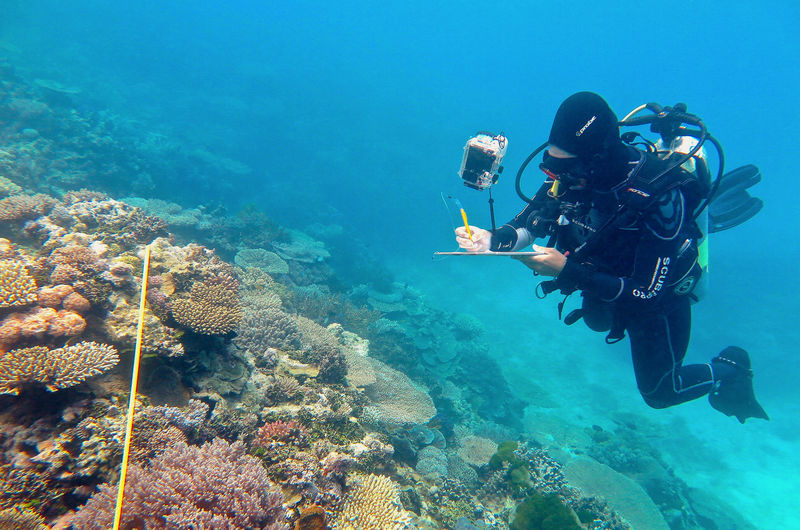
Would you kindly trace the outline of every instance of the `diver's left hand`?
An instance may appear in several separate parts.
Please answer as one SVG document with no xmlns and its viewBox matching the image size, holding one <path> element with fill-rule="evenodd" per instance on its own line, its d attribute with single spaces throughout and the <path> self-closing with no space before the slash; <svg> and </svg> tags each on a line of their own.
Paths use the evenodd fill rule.
<svg viewBox="0 0 800 530">
<path fill-rule="evenodd" d="M 543 247 L 535 244 L 531 246 L 535 251 L 544 253 L 536 256 L 515 256 L 514 259 L 520 261 L 534 271 L 542 275 L 549 276 L 557 276 L 563 268 L 566 262 L 566 256 L 554 248 L 548 247 Z"/>
</svg>

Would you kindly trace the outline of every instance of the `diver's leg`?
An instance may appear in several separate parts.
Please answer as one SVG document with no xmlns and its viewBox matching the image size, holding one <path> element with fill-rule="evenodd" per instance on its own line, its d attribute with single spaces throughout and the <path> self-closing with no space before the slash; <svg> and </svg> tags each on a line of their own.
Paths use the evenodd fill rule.
<svg viewBox="0 0 800 530">
<path fill-rule="evenodd" d="M 689 341 L 691 322 L 691 311 L 688 298 L 682 297 L 674 300 L 657 312 L 630 315 L 626 320 L 626 327 L 630 336 L 632 357 L 638 388 L 646 403 L 655 408 L 664 408 L 695 399 L 707 394 L 713 387 L 714 375 L 710 364 L 697 364 L 682 366 Z"/>
</svg>

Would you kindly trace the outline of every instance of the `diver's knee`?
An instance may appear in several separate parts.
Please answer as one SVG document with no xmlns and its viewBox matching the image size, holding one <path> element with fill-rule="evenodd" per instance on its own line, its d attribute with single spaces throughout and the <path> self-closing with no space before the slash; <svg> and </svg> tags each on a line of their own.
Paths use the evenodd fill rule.
<svg viewBox="0 0 800 530">
<path fill-rule="evenodd" d="M 640 391 L 640 393 L 645 403 L 650 407 L 656 409 L 662 409 L 670 407 L 674 404 L 671 400 L 667 400 L 662 397 L 651 395 L 646 394 Z"/>
</svg>

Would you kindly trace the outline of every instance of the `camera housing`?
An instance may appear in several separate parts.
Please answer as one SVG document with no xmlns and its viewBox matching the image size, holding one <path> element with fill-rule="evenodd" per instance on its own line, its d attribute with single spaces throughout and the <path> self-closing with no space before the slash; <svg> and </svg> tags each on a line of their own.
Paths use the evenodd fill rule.
<svg viewBox="0 0 800 530">
<path fill-rule="evenodd" d="M 496 183 L 502 170 L 501 163 L 506 151 L 508 141 L 502 134 L 496 135 L 486 132 L 481 132 L 468 139 L 464 148 L 464 153 L 459 174 L 465 185 L 474 189 L 482 190 L 489 188 Z"/>
</svg>

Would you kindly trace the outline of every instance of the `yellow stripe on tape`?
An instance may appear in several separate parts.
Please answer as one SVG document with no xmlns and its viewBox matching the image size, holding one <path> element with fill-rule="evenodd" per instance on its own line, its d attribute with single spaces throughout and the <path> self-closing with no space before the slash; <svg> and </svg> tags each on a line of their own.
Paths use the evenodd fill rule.
<svg viewBox="0 0 800 530">
<path fill-rule="evenodd" d="M 147 245 L 145 249 L 145 256 L 143 262 L 142 284 L 140 298 L 137 329 L 137 336 L 133 364 L 129 402 L 126 423 L 126 427 L 120 476 L 113 526 L 113 530 L 119 530 L 127 471 L 130 451 L 136 395 L 137 390 L 144 322 L 144 316 L 150 260 L 151 246 Z"/>
</svg>

